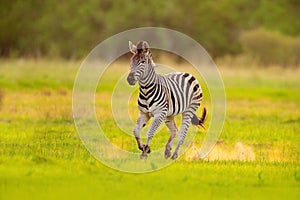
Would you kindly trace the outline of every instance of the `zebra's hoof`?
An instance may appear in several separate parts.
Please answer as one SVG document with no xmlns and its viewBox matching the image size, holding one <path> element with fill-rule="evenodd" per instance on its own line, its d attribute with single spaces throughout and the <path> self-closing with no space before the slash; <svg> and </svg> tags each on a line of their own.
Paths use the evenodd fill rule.
<svg viewBox="0 0 300 200">
<path fill-rule="evenodd" d="M 144 152 L 140 155 L 140 159 L 147 159 L 148 156 L 146 152 L 145 154 Z"/>
<path fill-rule="evenodd" d="M 167 149 L 166 148 L 165 152 L 164 156 L 165 154 L 165 159 L 168 159 L 171 155 L 171 150 Z"/>
<path fill-rule="evenodd" d="M 139 150 L 144 151 L 145 145 L 143 144 L 138 146 Z"/>
<path fill-rule="evenodd" d="M 173 160 L 174 160 L 178 158 L 178 154 L 176 153 L 174 153 L 171 158 Z"/>
<path fill-rule="evenodd" d="M 150 147 L 151 146 L 145 145 L 144 144 L 143 153 L 148 153 L 149 154 L 151 152 Z"/>
</svg>

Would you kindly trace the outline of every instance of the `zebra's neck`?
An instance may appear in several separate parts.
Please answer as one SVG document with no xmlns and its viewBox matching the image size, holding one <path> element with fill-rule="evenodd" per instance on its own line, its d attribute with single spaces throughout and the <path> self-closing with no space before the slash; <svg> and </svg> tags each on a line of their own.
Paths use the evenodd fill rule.
<svg viewBox="0 0 300 200">
<path fill-rule="evenodd" d="M 155 65 L 153 61 L 149 61 L 148 66 L 149 64 L 147 73 L 144 74 L 143 78 L 139 80 L 139 84 L 141 89 L 148 88 L 148 86 L 152 85 L 156 83 L 158 74 L 157 75 L 154 68 L 154 64 Z"/>
</svg>

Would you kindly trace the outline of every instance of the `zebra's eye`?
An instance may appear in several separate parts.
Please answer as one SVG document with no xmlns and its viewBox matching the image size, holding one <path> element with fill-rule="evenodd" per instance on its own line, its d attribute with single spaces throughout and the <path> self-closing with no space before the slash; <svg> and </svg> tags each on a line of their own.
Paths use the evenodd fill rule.
<svg viewBox="0 0 300 200">
<path fill-rule="evenodd" d="M 145 63 L 145 61 L 141 61 L 141 63 Z"/>
</svg>

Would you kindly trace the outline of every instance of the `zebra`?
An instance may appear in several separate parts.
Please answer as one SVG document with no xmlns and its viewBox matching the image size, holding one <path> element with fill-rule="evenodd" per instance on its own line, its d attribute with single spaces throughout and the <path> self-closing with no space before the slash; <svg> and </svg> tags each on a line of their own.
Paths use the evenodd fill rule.
<svg viewBox="0 0 300 200">
<path fill-rule="evenodd" d="M 138 107 L 140 112 L 133 132 L 139 148 L 142 151 L 141 158 L 146 158 L 151 151 L 150 148 L 150 144 L 155 132 L 160 125 L 164 121 L 170 132 L 170 136 L 165 146 L 164 157 L 174 159 L 178 158 L 178 152 L 180 147 L 183 143 L 187 133 L 190 123 L 194 125 L 204 127 L 204 123 L 206 116 L 206 109 L 204 106 L 201 118 L 198 118 L 195 114 L 202 100 L 202 90 L 197 80 L 191 74 L 176 72 L 164 75 L 157 74 L 154 69 L 155 65 L 149 45 L 146 41 L 140 41 L 135 45 L 129 40 L 129 49 L 133 55 L 130 60 L 130 71 L 126 81 L 131 85 L 135 85 L 137 81 L 139 85 L 139 90 Z M 178 136 L 178 143 L 174 152 L 171 156 L 172 145 L 178 131 L 174 118 L 177 114 L 182 114 L 182 118 L 181 127 Z M 146 144 L 143 144 L 140 137 L 140 130 L 144 127 L 151 117 L 153 117 L 153 121 L 147 133 L 147 139 Z"/>
</svg>

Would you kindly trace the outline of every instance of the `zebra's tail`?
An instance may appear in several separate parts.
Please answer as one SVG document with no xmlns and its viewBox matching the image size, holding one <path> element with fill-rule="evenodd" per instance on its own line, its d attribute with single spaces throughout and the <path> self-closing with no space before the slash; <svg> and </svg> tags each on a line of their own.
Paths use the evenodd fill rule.
<svg viewBox="0 0 300 200">
<path fill-rule="evenodd" d="M 191 120 L 191 122 L 193 125 L 200 126 L 205 129 L 204 123 L 206 116 L 206 109 L 204 106 L 201 118 L 198 118 L 195 114 Z"/>
</svg>

